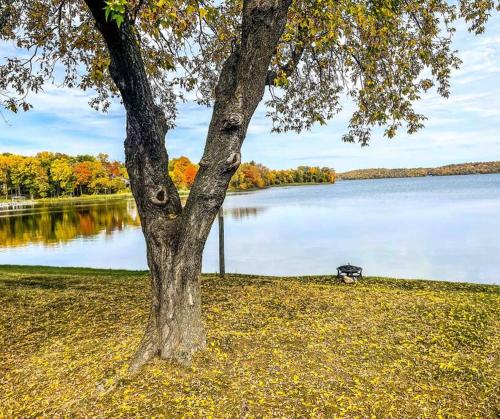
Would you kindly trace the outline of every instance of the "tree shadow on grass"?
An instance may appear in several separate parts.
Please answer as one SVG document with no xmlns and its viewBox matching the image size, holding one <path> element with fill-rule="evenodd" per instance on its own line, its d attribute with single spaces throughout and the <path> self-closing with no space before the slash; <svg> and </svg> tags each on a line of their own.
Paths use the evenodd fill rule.
<svg viewBox="0 0 500 419">
<path fill-rule="evenodd" d="M 68 281 L 68 278 L 60 277 L 51 277 L 50 279 L 46 277 L 41 277 L 31 276 L 28 278 L 0 279 L 0 288 L 15 289 L 21 288 L 28 289 L 62 290 L 69 288 L 73 288 L 77 287 L 81 290 L 81 283 Z"/>
<path fill-rule="evenodd" d="M 32 278 L 34 279 L 18 279 L 0 280 L 0 284 L 7 288 L 33 288 L 52 289 L 59 290 L 68 288 L 68 284 L 63 280 L 58 280 L 50 279 L 52 280 Z"/>
</svg>

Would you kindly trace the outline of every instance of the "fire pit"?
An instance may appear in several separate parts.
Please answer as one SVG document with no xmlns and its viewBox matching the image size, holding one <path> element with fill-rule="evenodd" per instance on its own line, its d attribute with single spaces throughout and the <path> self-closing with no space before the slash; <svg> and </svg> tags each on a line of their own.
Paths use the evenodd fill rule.
<svg viewBox="0 0 500 419">
<path fill-rule="evenodd" d="M 349 277 L 355 279 L 362 278 L 362 268 L 360 267 L 354 266 L 349 263 L 347 265 L 343 265 L 338 267 L 337 270 L 337 278 L 340 280 L 344 278 L 345 277 Z"/>
</svg>

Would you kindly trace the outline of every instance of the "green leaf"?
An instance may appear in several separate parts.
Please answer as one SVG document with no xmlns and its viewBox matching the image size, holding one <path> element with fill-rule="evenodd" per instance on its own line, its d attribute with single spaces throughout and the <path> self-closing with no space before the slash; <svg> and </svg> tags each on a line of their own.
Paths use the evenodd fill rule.
<svg viewBox="0 0 500 419">
<path fill-rule="evenodd" d="M 111 10 L 108 4 L 104 9 L 105 11 L 105 20 L 107 21 L 109 20 L 109 16 L 111 12 Z"/>
<path fill-rule="evenodd" d="M 124 19 L 123 15 L 119 14 L 115 14 L 114 13 L 113 18 L 117 24 L 118 28 L 120 28 L 124 20 Z"/>
</svg>

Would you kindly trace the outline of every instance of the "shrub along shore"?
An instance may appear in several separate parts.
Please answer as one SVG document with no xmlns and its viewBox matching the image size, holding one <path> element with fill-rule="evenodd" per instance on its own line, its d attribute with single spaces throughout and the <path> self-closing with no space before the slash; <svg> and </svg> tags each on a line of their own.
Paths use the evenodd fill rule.
<svg viewBox="0 0 500 419">
<path fill-rule="evenodd" d="M 204 321 L 208 331 L 207 349 L 197 354 L 189 367 L 184 367 L 156 360 L 135 377 L 126 376 L 127 361 L 140 339 L 148 313 L 149 297 L 147 272 L 12 266 L 0 266 L 0 417 L 57 416 L 119 416 L 270 417 L 338 416 L 359 417 L 495 417 L 499 409 L 500 356 L 500 286 L 369 277 L 353 285 L 338 284 L 328 276 L 286 278 L 234 275 L 221 279 L 214 275 L 202 275 Z"/>
</svg>

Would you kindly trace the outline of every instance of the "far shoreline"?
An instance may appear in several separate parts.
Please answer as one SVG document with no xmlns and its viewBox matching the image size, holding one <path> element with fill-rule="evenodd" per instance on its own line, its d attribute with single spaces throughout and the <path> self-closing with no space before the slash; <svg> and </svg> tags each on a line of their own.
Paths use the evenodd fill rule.
<svg viewBox="0 0 500 419">
<path fill-rule="evenodd" d="M 372 180 L 395 179 L 400 179 L 423 178 L 438 178 L 442 177 L 465 176 L 472 176 L 495 175 L 500 175 L 500 172 L 492 172 L 490 173 L 463 173 L 455 174 L 433 175 L 429 175 L 407 176 L 381 177 L 363 178 L 338 178 L 335 182 L 352 181 L 368 181 Z"/>
<path fill-rule="evenodd" d="M 485 174 L 500 174 L 500 161 L 491 161 L 489 162 L 475 162 L 455 164 L 446 165 L 432 168 L 425 168 L 421 167 L 415 168 L 392 168 L 394 169 L 382 168 L 358 169 L 336 174 L 336 180 L 366 180 L 392 178 L 402 178 L 448 176 L 462 175 Z"/>
</svg>

